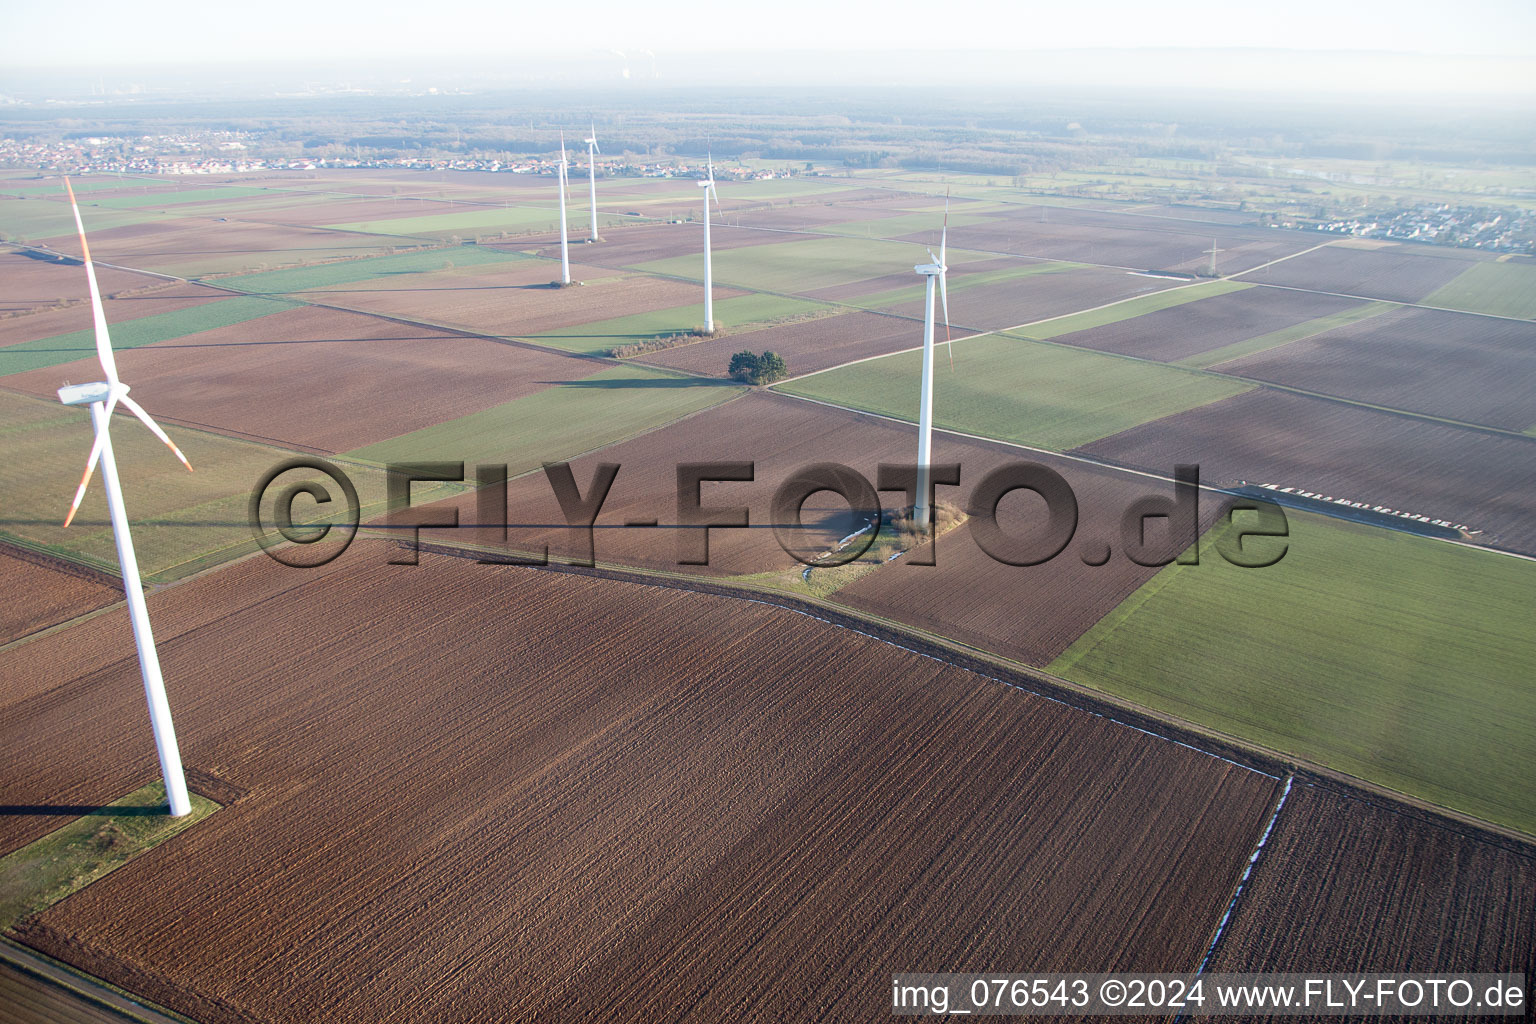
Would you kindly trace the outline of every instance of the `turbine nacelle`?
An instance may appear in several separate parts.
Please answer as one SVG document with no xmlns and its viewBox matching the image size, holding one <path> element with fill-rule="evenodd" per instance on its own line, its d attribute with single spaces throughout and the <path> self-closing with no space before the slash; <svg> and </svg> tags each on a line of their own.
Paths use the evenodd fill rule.
<svg viewBox="0 0 1536 1024">
<path fill-rule="evenodd" d="M 87 405 L 97 402 L 106 402 L 112 397 L 112 386 L 105 381 L 92 383 L 66 386 L 58 389 L 59 400 L 66 405 Z M 120 391 L 125 394 L 129 386 L 119 383 Z"/>
</svg>

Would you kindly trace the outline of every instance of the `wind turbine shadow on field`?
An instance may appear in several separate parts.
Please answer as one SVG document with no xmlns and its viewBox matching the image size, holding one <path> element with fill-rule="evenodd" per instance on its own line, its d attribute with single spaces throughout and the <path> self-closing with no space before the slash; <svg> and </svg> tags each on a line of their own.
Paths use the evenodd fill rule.
<svg viewBox="0 0 1536 1024">
<path fill-rule="evenodd" d="M 169 804 L 117 807 L 109 805 L 22 804 L 18 805 L 0 805 L 0 817 L 11 816 L 68 816 L 72 817 L 89 816 L 159 816 L 169 813 Z"/>
</svg>

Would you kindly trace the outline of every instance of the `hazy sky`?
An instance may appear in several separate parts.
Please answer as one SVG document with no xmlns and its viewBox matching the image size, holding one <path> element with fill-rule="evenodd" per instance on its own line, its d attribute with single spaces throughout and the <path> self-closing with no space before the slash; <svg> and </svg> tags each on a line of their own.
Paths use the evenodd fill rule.
<svg viewBox="0 0 1536 1024">
<path fill-rule="evenodd" d="M 1254 47 L 1536 56 L 1536 3 L 1531 0 L 1221 0 L 1161 4 L 1138 0 L 1100 0 L 1083 4 L 1026 0 L 747 0 L 574 0 L 441 0 L 431 3 L 390 0 L 267 0 L 258 4 L 147 5 L 126 0 L 77 0 L 57 6 L 21 0 L 0 0 L 0 61 L 14 68 L 312 59 L 599 50 L 717 51 L 750 50 L 1062 49 L 1092 47 Z"/>
</svg>

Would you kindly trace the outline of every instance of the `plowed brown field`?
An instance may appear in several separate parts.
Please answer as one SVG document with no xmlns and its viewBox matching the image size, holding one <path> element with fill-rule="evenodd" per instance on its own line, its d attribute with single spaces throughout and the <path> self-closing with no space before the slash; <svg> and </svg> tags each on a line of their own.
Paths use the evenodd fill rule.
<svg viewBox="0 0 1536 1024">
<path fill-rule="evenodd" d="M 1074 539 L 1060 555 L 1039 566 L 1010 566 L 994 560 L 975 542 L 973 520 L 940 539 L 936 559 L 930 548 L 905 556 L 835 592 L 834 600 L 849 607 L 905 623 L 1039 668 L 1049 664 L 1096 622 L 1157 573 L 1158 568 L 1138 565 L 1122 552 L 1120 525 L 1124 512 L 1145 495 L 1173 496 L 1173 485 L 1065 460 L 1020 453 L 1061 473 L 1077 496 L 1079 521 Z M 1031 495 L 1014 493 L 999 504 L 997 520 L 1008 536 L 1028 537 L 1043 530 L 1043 502 Z M 1226 508 L 1218 495 L 1203 494 L 1200 504 L 1200 529 L 1205 530 Z M 1083 560 L 1099 561 L 1107 544 L 1111 552 L 1108 561 L 1094 567 Z M 932 566 L 916 564 L 917 557 L 938 563 Z M 1172 475 L 1171 462 L 1159 471 Z"/>
<path fill-rule="evenodd" d="M 1080 451 L 1127 465 L 1161 470 L 1176 460 L 1200 463 L 1203 480 L 1213 483 L 1276 483 L 1463 523 L 1486 532 L 1478 539 L 1536 555 L 1536 443 L 1268 389 L 1261 389 L 1139 426 L 1083 447 Z"/>
<path fill-rule="evenodd" d="M 357 288 L 339 288 L 301 293 L 301 297 L 367 311 L 419 319 L 489 334 L 523 336 L 651 311 L 689 305 L 702 301 L 699 285 L 640 275 L 621 276 L 617 269 L 571 266 L 572 281 L 587 281 L 579 287 L 557 289 L 546 286 L 560 275 L 559 263 L 540 260 L 511 263 L 509 273 L 450 272 L 416 275 L 399 282 L 376 281 Z M 716 291 L 717 300 L 747 293 L 723 288 Z"/>
<path fill-rule="evenodd" d="M 387 251 L 389 242 L 380 237 L 280 225 L 259 224 L 234 220 L 223 222 L 211 217 L 162 220 L 92 232 L 88 216 L 86 222 L 93 257 L 104 262 L 116 262 L 173 275 L 194 276 L 249 272 L 291 264 L 314 262 L 344 256 L 358 256 Z M 75 236 L 71 235 L 55 242 L 69 252 Z"/>
<path fill-rule="evenodd" d="M 1529 848 L 1503 847 L 1481 838 L 1323 789 L 1300 787 L 1292 791 L 1208 970 L 1232 972 L 1336 972 L 1401 970 L 1448 972 L 1524 972 L 1528 978 L 1536 967 L 1536 859 Z"/>
<path fill-rule="evenodd" d="M 1472 262 L 1487 258 L 1480 253 L 1443 246 L 1419 246 L 1397 245 L 1384 248 L 1363 249 L 1330 245 L 1278 263 L 1250 276 L 1254 282 L 1319 290 L 1369 298 L 1416 302 L 1464 272 Z"/>
<path fill-rule="evenodd" d="M 1098 350 L 1164 361 L 1176 361 L 1361 305 L 1356 300 L 1268 288 L 1249 288 L 1153 312 L 1093 329 L 1057 336 L 1054 341 Z"/>
<path fill-rule="evenodd" d="M 953 235 L 952 244 L 971 249 L 1004 252 L 1144 270 L 1168 270 L 1192 273 L 1207 266 L 1213 237 L 1223 251 L 1218 257 L 1218 270 L 1227 275 L 1317 245 L 1316 239 L 1298 232 L 1283 232 L 1152 216 L 1051 207 L 1043 224 L 1037 207 L 996 213 L 984 224 L 968 226 Z M 912 241 L 927 241 L 921 236 L 908 236 Z"/>
<path fill-rule="evenodd" d="M 124 379 L 144 382 L 134 388 L 157 418 L 324 452 L 345 451 L 483 409 L 545 388 L 552 382 L 582 378 L 604 369 L 604 364 L 555 353 L 409 326 L 355 313 L 305 307 L 163 343 L 117 352 L 117 362 Z M 6 377 L 7 386 L 50 398 L 62 379 L 83 380 L 100 371 L 92 359 Z"/>
<path fill-rule="evenodd" d="M 1413 308 L 1397 308 L 1373 318 L 1253 356 L 1217 364 L 1219 371 L 1389 407 L 1516 431 L 1536 425 L 1536 403 L 1531 396 L 1536 384 L 1536 324 L 1474 315 Z"/>
<path fill-rule="evenodd" d="M 638 361 L 710 376 L 726 377 L 731 355 L 744 349 L 775 352 L 783 357 L 792 376 L 811 373 L 858 359 L 891 353 L 920 345 L 922 326 L 911 320 L 872 313 L 856 312 L 766 328 L 761 330 L 664 350 L 638 357 Z"/>
<path fill-rule="evenodd" d="M 79 264 L 69 265 L 31 258 L 14 252 L 0 252 L 0 315 L 31 310 L 46 310 L 62 301 L 88 301 L 88 285 L 82 268 Z M 153 286 L 162 280 L 149 275 L 111 268 L 96 267 L 98 286 L 104 296 Z M 72 238 L 67 246 L 61 243 L 61 252 L 76 252 L 79 243 Z"/>
<path fill-rule="evenodd" d="M 0 544 L 0 644 L 12 641 L 123 599 L 121 583 L 106 574 L 86 569 L 30 552 Z"/>
<path fill-rule="evenodd" d="M 105 298 L 103 304 L 108 325 L 221 301 L 230 297 L 226 293 L 195 284 L 163 284 L 157 287 L 151 278 L 141 278 L 141 288 L 147 288 L 129 295 Z M 45 309 L 23 316 L 0 319 L 0 346 L 42 339 L 92 329 L 92 313 L 88 302 L 81 302 L 63 309 Z M 83 270 L 75 266 L 74 271 L 84 280 Z"/>
<path fill-rule="evenodd" d="M 648 224 L 604 229 L 601 242 L 577 247 L 574 255 L 584 263 L 612 267 L 626 267 L 650 261 L 703 252 L 703 229 L 702 220 L 679 224 Z M 711 246 L 714 251 L 753 245 L 781 243 L 787 238 L 778 232 L 729 227 L 717 222 L 712 225 Z M 538 254 L 558 261 L 560 253 L 558 235 L 551 240 L 542 241 Z M 529 248 L 528 243 L 507 243 L 508 248 L 519 249 Z M 687 209 L 680 203 L 679 210 Z"/>
<path fill-rule="evenodd" d="M 217 815 L 61 903 L 23 930 L 27 942 L 201 1021 L 373 1021 L 394 1015 L 451 1020 L 886 1020 L 891 972 L 921 966 L 1025 963 L 1038 970 L 1188 970 L 1202 953 L 1276 793 L 1273 778 L 782 608 L 668 589 L 435 558 L 416 568 L 384 566 L 383 551 L 364 543 L 336 564 L 307 574 L 257 559 L 160 594 L 151 602 L 187 762 L 249 792 Z M 148 780 L 155 769 L 146 736 L 121 726 L 143 717 L 143 698 L 121 614 L 112 613 L 26 646 L 28 695 L 7 700 L 0 721 L 0 773 L 8 805 L 99 800 Z M 57 823 L 47 815 L 0 818 L 5 849 Z"/>
<path fill-rule="evenodd" d="M 875 482 L 879 462 L 909 464 L 915 461 L 915 429 L 866 415 L 824 408 L 769 393 L 749 395 L 660 430 L 573 461 L 572 472 L 585 495 L 599 463 L 617 463 L 620 467 L 591 537 L 597 561 L 718 576 L 766 572 L 799 566 L 774 537 L 771 503 L 776 488 L 793 473 L 816 462 L 841 462 Z M 934 438 L 935 462 L 960 462 L 962 486 L 940 488 L 939 497 L 959 504 L 991 469 L 1008 462 L 1040 462 L 1061 473 L 1078 495 L 1078 537 L 1060 556 L 1039 567 L 1001 565 L 981 551 L 966 526 L 940 540 L 937 567 L 911 565 L 911 554 L 877 569 L 837 593 L 835 599 L 852 607 L 925 628 L 1030 664 L 1046 664 L 1156 571 L 1131 562 L 1121 551 L 1119 525 L 1124 512 L 1141 496 L 1172 495 L 1172 486 L 1067 460 L 939 433 Z M 677 466 L 682 462 L 751 461 L 757 474 L 752 482 L 711 482 L 702 487 L 705 507 L 748 507 L 751 528 L 711 530 L 708 566 L 679 566 L 679 543 L 698 532 L 676 528 Z M 508 546 L 524 551 L 548 550 L 556 562 L 586 556 L 586 533 L 568 527 L 545 474 L 537 473 L 509 483 Z M 818 493 L 805 504 L 806 543 L 830 547 L 859 527 L 842 498 Z M 1026 536 L 1044 529 L 1036 498 L 1019 492 L 1000 504 L 1001 524 L 1010 536 Z M 423 531 L 426 539 L 499 543 L 481 530 Z M 479 521 L 475 496 L 451 499 L 465 526 Z M 1089 567 L 1082 557 L 1101 558 L 1093 542 L 1108 542 L 1113 549 L 1108 563 Z M 1202 518 L 1207 524 L 1222 508 L 1209 494 L 1202 503 Z M 883 507 L 896 508 L 904 499 L 898 491 L 880 494 Z M 659 527 L 625 527 L 628 522 L 659 520 Z"/>
</svg>

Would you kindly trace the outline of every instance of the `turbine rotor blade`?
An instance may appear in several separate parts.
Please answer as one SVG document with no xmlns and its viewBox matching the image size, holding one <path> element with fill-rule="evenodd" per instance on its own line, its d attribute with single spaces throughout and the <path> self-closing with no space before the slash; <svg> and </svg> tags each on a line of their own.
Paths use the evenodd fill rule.
<svg viewBox="0 0 1536 1024">
<path fill-rule="evenodd" d="M 184 455 L 147 412 L 135 401 L 125 394 L 120 397 L 121 402 L 143 422 L 154 435 L 170 448 L 172 452 L 188 470 L 192 471 L 190 464 Z"/>
<path fill-rule="evenodd" d="M 946 334 L 946 345 L 952 372 L 953 370 L 952 340 L 947 302 L 947 275 L 941 265 L 940 273 L 937 275 L 943 310 Z"/>
<path fill-rule="evenodd" d="M 67 176 L 65 182 L 82 249 L 83 262 L 86 270 L 92 306 L 96 346 L 99 360 L 109 384 L 116 385 L 118 377 L 102 302 L 77 201 Z"/>
<path fill-rule="evenodd" d="M 946 189 L 946 198 L 941 236 L 941 246 L 939 264 L 942 267 L 948 267 L 945 260 L 947 245 L 947 224 L 949 204 L 949 193 Z"/>
<path fill-rule="evenodd" d="M 65 529 L 70 525 L 76 514 L 86 492 L 91 478 L 101 455 L 104 442 L 102 434 L 97 434 L 88 458 L 86 467 L 63 525 Z"/>
</svg>

